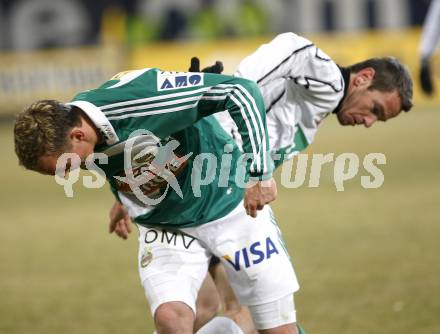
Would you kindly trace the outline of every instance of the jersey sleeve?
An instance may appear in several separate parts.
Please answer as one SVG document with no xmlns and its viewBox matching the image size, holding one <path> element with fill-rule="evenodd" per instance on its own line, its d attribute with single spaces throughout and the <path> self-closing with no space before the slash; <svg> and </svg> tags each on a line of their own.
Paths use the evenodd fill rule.
<svg viewBox="0 0 440 334">
<path fill-rule="evenodd" d="M 258 87 L 255 82 L 241 78 L 232 78 L 226 82 L 215 85 L 202 95 L 199 105 L 199 110 L 203 116 L 205 114 L 210 114 L 222 111 L 226 111 L 235 124 L 242 141 L 241 149 L 244 153 L 249 154 L 252 159 L 249 168 L 250 176 L 257 179 L 267 179 L 271 177 L 273 168 L 270 163 L 269 150 L 269 145 L 264 104 L 261 94 Z"/>
<path fill-rule="evenodd" d="M 256 51 L 242 60 L 237 69 L 235 76 L 246 78 L 257 82 L 260 87 L 279 78 L 295 77 L 301 73 L 301 65 L 304 60 L 304 55 L 302 51 L 314 46 L 314 44 L 308 40 L 293 33 L 283 33 L 274 38 L 272 41 L 259 47 Z"/>
</svg>

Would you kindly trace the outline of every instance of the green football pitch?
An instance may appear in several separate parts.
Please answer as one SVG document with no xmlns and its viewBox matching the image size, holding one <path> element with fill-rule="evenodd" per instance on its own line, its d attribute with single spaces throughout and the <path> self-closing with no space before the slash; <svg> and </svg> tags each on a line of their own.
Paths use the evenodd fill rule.
<svg viewBox="0 0 440 334">
<path fill-rule="evenodd" d="M 298 320 L 309 333 L 362 334 L 383 334 L 398 333 L 427 334 L 440 333 L 440 110 L 416 108 L 409 113 L 370 129 L 340 127 L 332 115 L 325 121 L 308 153 L 356 153 L 362 158 L 370 152 L 385 153 L 387 165 L 379 166 L 384 175 L 384 185 L 377 189 L 364 189 L 361 185 L 361 175 L 368 175 L 362 167 L 356 177 L 345 183 L 345 191 L 337 192 L 333 180 L 333 163 L 323 166 L 319 187 L 310 188 L 306 185 L 296 189 L 279 188 L 279 196 L 273 206 L 301 284 L 296 300 Z M 107 233 L 108 212 L 113 200 L 108 189 L 86 189 L 79 183 L 74 186 L 74 198 L 68 198 L 53 178 L 37 175 L 18 167 L 14 153 L 11 121 L 0 124 L 1 169 L 0 293 L 0 333 L 95 333 L 153 333 L 153 326 L 137 273 L 137 236 L 135 230 L 127 242 Z"/>
</svg>

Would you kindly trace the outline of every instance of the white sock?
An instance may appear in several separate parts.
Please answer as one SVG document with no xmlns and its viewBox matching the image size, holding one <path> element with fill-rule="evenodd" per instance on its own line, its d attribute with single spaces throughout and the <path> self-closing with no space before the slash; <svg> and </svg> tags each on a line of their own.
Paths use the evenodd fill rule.
<svg viewBox="0 0 440 334">
<path fill-rule="evenodd" d="M 229 318 L 221 316 L 217 316 L 207 323 L 195 333 L 197 334 L 244 334 L 240 327 L 232 320 Z"/>
</svg>

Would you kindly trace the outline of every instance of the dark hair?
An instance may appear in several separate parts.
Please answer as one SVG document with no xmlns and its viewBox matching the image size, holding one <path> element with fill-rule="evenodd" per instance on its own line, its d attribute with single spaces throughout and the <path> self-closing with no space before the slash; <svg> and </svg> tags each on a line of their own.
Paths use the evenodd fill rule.
<svg viewBox="0 0 440 334">
<path fill-rule="evenodd" d="M 81 124 L 81 112 L 78 108 L 65 105 L 55 100 L 41 100 L 34 103 L 17 115 L 14 128 L 15 151 L 18 157 L 20 165 L 28 169 L 35 170 L 38 168 L 38 160 L 41 156 L 48 155 L 54 155 L 62 153 L 68 146 L 68 131 L 74 127 Z"/>
<path fill-rule="evenodd" d="M 370 67 L 375 70 L 373 81 L 369 89 L 374 89 L 386 92 L 397 90 L 401 98 L 402 110 L 409 111 L 413 105 L 412 101 L 413 93 L 413 83 L 408 69 L 394 57 L 384 57 L 382 58 L 372 58 L 352 65 L 346 68 L 352 73 L 356 73 L 363 69 Z"/>
</svg>

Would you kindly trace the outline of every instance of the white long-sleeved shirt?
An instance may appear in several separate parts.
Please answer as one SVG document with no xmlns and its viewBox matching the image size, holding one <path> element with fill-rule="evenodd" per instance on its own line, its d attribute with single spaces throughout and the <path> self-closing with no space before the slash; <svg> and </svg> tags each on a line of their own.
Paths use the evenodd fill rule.
<svg viewBox="0 0 440 334">
<path fill-rule="evenodd" d="M 270 151 L 276 166 L 292 157 L 312 142 L 322 120 L 332 112 L 338 106 L 344 95 L 345 82 L 340 69 L 327 55 L 307 39 L 292 33 L 284 33 L 277 36 L 270 42 L 261 46 L 239 64 L 235 76 L 246 78 L 257 82 L 265 102 Z M 226 131 L 236 138 L 237 143 L 241 144 L 238 132 L 229 116 L 224 113 L 215 115 Z M 276 159 L 276 154 L 280 154 L 279 159 Z"/>
</svg>

